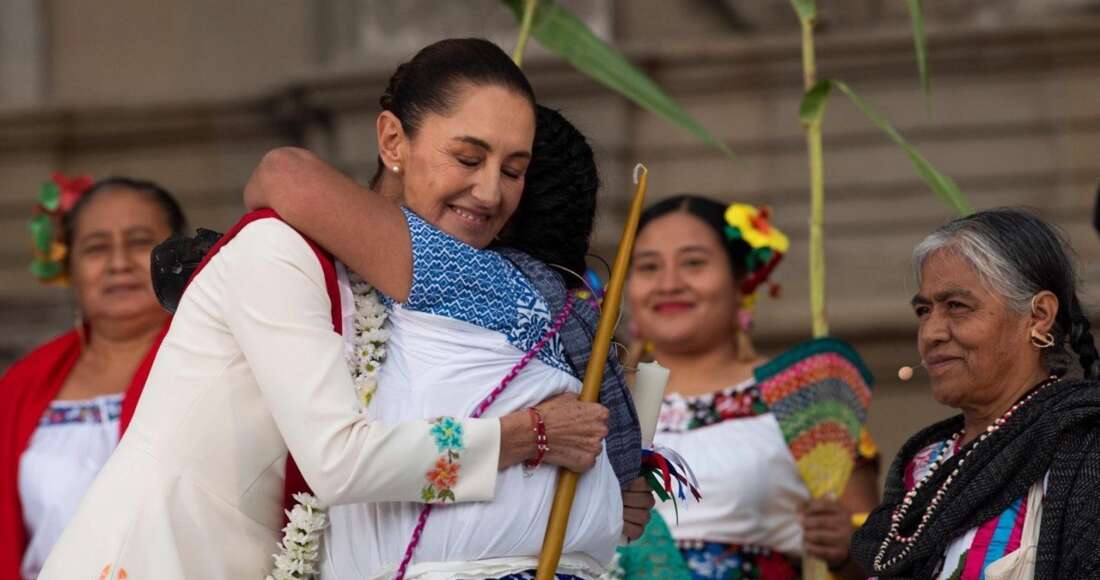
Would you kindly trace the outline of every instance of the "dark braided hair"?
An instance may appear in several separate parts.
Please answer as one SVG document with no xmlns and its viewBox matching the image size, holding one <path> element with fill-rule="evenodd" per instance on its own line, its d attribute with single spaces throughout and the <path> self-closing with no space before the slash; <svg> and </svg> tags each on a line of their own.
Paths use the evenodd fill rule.
<svg viewBox="0 0 1100 580">
<path fill-rule="evenodd" d="M 1010 307 L 1021 313 L 1030 312 L 1032 298 L 1040 291 L 1046 290 L 1057 296 L 1059 307 L 1051 332 L 1055 341 L 1055 347 L 1043 352 L 1043 364 L 1051 370 L 1064 371 L 1069 366 L 1069 353 L 1065 350 L 1067 346 L 1076 354 L 1085 378 L 1093 379 L 1100 378 L 1100 357 L 1090 331 L 1090 324 L 1078 297 L 1078 279 L 1072 253 L 1064 234 L 1032 213 L 1018 208 L 1002 208 L 980 212 L 952 221 L 929 235 L 914 250 L 914 266 L 919 284 L 921 266 L 927 258 L 941 249 L 949 248 L 972 266 L 987 285 L 1005 298 Z"/>
<path fill-rule="evenodd" d="M 400 120 L 403 130 L 410 138 L 415 136 L 426 114 L 448 115 L 458 103 L 457 99 L 464 85 L 485 86 L 496 86 L 509 89 L 526 98 L 534 108 L 535 102 L 534 91 L 523 73 L 507 54 L 492 42 L 477 38 L 444 39 L 423 48 L 410 60 L 398 66 L 379 100 L 382 110 L 391 112 Z M 371 181 L 371 187 L 376 188 L 385 168 L 379 155 L 377 169 Z"/>
<path fill-rule="evenodd" d="M 1070 311 L 1069 344 L 1072 349 L 1077 355 L 1085 377 L 1092 379 L 1100 378 L 1100 357 L 1091 332 L 1091 325 L 1079 302 L 1075 297 Z"/>
<path fill-rule="evenodd" d="M 583 134 L 557 111 L 538 105 L 532 160 L 525 175 L 525 188 L 516 210 L 494 244 L 518 249 L 550 265 L 568 269 L 582 276 L 586 266 L 585 257 L 589 248 L 589 239 L 593 228 L 600 180 L 593 152 Z M 577 277 L 565 275 L 566 287 L 579 287 L 583 284 Z"/>
<path fill-rule="evenodd" d="M 721 246 L 725 249 L 734 278 L 738 282 L 743 281 L 747 273 L 747 258 L 751 248 L 740 239 L 730 240 L 725 233 L 727 226 L 725 215 L 728 205 L 703 196 L 684 193 L 662 200 L 648 207 L 641 215 L 638 227 L 639 235 L 649 223 L 668 214 L 680 212 L 690 214 L 706 224 L 718 239 Z"/>
</svg>

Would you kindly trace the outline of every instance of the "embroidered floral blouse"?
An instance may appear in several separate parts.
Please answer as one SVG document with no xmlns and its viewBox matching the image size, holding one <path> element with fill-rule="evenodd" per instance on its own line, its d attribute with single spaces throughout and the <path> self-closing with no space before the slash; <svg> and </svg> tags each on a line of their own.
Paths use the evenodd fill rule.
<svg viewBox="0 0 1100 580">
<path fill-rule="evenodd" d="M 21 571 L 24 580 L 35 580 L 46 558 L 72 516 L 91 483 L 118 443 L 119 424 L 123 395 L 116 394 L 79 401 L 55 401 L 50 404 L 20 461 L 19 490 L 28 540 Z"/>
<path fill-rule="evenodd" d="M 552 316 L 545 301 L 532 284 L 510 261 L 497 252 L 475 248 L 441 231 L 407 208 L 403 208 L 410 231 L 413 247 L 413 280 L 409 295 L 405 302 L 399 304 L 401 308 L 450 318 L 502 333 L 517 350 L 525 352 L 531 349 L 548 330 L 552 322 Z M 560 336 L 555 336 L 537 357 L 550 366 L 572 374 L 572 367 L 566 362 Z M 384 301 L 392 308 L 399 305 L 387 296 Z"/>
</svg>

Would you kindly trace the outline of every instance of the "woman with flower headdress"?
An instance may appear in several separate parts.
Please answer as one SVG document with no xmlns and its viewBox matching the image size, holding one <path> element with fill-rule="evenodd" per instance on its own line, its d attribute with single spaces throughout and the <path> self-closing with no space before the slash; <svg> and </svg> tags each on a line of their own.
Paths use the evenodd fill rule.
<svg viewBox="0 0 1100 580">
<path fill-rule="evenodd" d="M 679 195 L 652 205 L 642 214 L 626 293 L 635 331 L 656 360 L 672 372 L 654 443 L 678 450 L 696 472 L 705 501 L 679 509 L 667 503 L 660 506 L 642 538 L 621 552 L 619 563 L 624 577 L 795 579 L 804 554 L 821 558 L 841 577 L 859 577 L 860 571 L 848 563 L 848 547 L 853 530 L 852 513 L 867 512 L 877 503 L 876 466 L 868 460 L 860 463 L 841 498 L 811 500 L 774 409 L 762 394 L 768 377 L 782 376 L 794 386 L 812 388 L 820 376 L 817 364 L 823 351 L 843 350 L 855 380 L 870 380 L 854 352 L 837 341 L 811 341 L 797 346 L 769 361 L 753 350 L 749 332 L 757 290 L 765 286 L 789 245 L 786 236 L 770 223 L 768 210 L 741 203 L 727 205 L 696 195 Z M 860 452 L 869 460 L 875 456 L 868 438 Z"/>
<path fill-rule="evenodd" d="M 0 496 L 0 578 L 33 580 L 93 479 L 113 450 L 132 413 L 148 371 L 148 356 L 169 319 L 158 303 L 151 284 L 150 250 L 170 235 L 183 233 L 186 221 L 178 203 L 167 191 L 152 182 L 116 177 L 93 183 L 87 176 L 71 180 L 57 173 L 42 189 L 39 208 L 30 223 L 36 257 L 30 269 L 43 283 L 71 284 L 78 311 L 76 328 L 44 344 L 13 365 L 0 380 Z"/>
</svg>

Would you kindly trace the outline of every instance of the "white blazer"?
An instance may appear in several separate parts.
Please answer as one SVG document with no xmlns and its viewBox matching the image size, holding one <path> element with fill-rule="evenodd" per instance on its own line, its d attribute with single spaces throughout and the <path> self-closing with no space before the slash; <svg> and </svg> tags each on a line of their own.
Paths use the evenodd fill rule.
<svg viewBox="0 0 1100 580">
<path fill-rule="evenodd" d="M 157 356 L 133 420 L 119 446 L 90 489 L 39 576 L 40 580 L 109 579 L 156 580 L 261 578 L 271 570 L 283 520 L 282 499 L 285 464 L 288 448 L 313 491 L 324 504 L 378 501 L 419 501 L 424 478 L 440 454 L 427 421 L 409 421 L 389 426 L 360 414 L 340 335 L 333 332 L 330 301 L 319 261 L 304 239 L 286 224 L 272 218 L 250 223 L 213 258 L 191 284 Z M 453 489 L 457 502 L 492 500 L 496 483 L 500 435 L 498 419 L 464 420 L 461 477 Z"/>
</svg>

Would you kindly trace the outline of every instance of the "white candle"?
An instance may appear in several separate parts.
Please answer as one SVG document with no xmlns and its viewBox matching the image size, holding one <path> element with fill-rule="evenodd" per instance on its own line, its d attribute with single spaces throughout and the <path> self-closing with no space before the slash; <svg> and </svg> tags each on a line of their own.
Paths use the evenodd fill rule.
<svg viewBox="0 0 1100 580">
<path fill-rule="evenodd" d="M 656 362 L 649 363 L 643 362 L 638 364 L 633 392 L 634 403 L 638 414 L 641 430 L 643 447 L 651 446 L 657 426 L 661 405 L 670 374 L 669 370 L 661 366 Z"/>
</svg>

